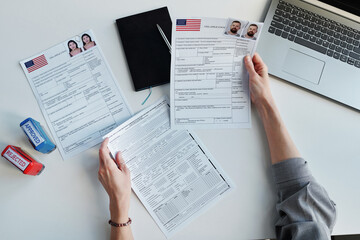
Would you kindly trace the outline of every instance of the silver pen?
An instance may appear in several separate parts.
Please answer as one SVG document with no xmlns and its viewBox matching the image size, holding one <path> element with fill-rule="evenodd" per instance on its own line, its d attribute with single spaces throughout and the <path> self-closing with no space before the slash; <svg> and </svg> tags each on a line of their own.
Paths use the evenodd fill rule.
<svg viewBox="0 0 360 240">
<path fill-rule="evenodd" d="M 158 24 L 156 24 L 159 31 L 161 35 L 169 49 L 170 55 L 171 53 L 171 45 L 166 36 L 161 28 Z"/>
</svg>

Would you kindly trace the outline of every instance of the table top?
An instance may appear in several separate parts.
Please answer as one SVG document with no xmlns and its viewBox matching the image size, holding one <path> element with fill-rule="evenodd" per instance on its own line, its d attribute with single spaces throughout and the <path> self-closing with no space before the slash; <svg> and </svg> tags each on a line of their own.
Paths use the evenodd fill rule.
<svg viewBox="0 0 360 240">
<path fill-rule="evenodd" d="M 154 1 L 137 0 L 131 1 L 113 0 L 45 1 L 36 0 L 32 1 L 6 1 L 0 9 L 1 49 L 0 63 L 2 92 L 0 96 L 0 151 L 10 144 L 20 146 L 46 166 L 42 174 L 35 177 L 24 175 L 4 159 L 0 160 L 0 236 L 5 239 L 105 239 L 110 237 L 108 198 L 97 178 L 98 164 L 98 145 L 64 162 L 57 150 L 48 155 L 39 153 L 34 150 L 19 127 L 20 122 L 30 116 L 40 121 L 49 133 L 47 126 L 19 62 L 68 38 L 87 29 L 93 30 L 115 76 L 131 108 L 136 112 L 151 104 L 164 95 L 169 95 L 169 84 L 156 87 L 147 103 L 142 107 L 141 102 L 146 98 L 148 91 L 135 92 L 133 86 L 115 23 L 115 19 L 164 6 L 168 6 L 171 17 L 232 17 L 257 21 L 263 20 L 270 1 L 266 0 L 240 1 L 227 0 L 219 1 L 162 0 Z M 271 88 L 283 118 L 295 143 L 303 156 L 308 162 L 315 177 L 327 190 L 331 198 L 337 203 L 338 215 L 333 234 L 360 234 L 360 190 L 358 186 L 360 161 L 360 113 L 356 111 L 271 76 Z M 196 130 L 197 134 L 237 186 L 234 191 L 175 235 L 172 239 L 254 239 L 275 237 L 274 224 L 277 218 L 275 208 L 277 198 L 270 168 L 270 157 L 265 133 L 256 109 L 252 108 L 252 129 L 228 129 Z M 136 196 L 132 192 L 130 214 L 133 221 L 132 228 L 136 239 L 166 239 Z"/>
</svg>

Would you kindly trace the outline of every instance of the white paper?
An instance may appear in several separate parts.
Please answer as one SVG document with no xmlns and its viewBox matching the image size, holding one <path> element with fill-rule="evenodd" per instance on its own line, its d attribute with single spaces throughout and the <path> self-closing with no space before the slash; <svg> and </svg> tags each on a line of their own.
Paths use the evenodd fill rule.
<svg viewBox="0 0 360 240">
<path fill-rule="evenodd" d="M 251 128 L 251 104 L 248 83 L 248 75 L 242 60 L 246 54 L 253 55 L 262 26 L 262 23 L 255 23 L 258 27 L 258 31 L 255 35 L 257 40 L 249 39 L 244 37 L 252 22 L 241 20 L 241 28 L 237 36 L 233 36 L 226 34 L 233 19 L 201 18 L 201 22 L 199 31 L 193 31 L 196 26 L 187 31 L 181 28 L 182 32 L 178 30 L 179 22 L 185 19 L 177 19 L 173 20 L 172 38 L 171 82 L 170 87 L 171 123 L 171 128 L 178 129 L 211 128 Z"/>
<path fill-rule="evenodd" d="M 109 137 L 108 147 L 114 157 L 119 150 L 131 172 L 132 188 L 165 235 L 169 237 L 180 229 L 222 198 L 224 194 L 233 189 L 234 185 L 211 155 L 199 140 L 194 133 L 184 130 L 170 130 L 169 107 L 167 99 L 163 98 L 153 105 L 144 110 L 121 125 L 103 138 Z"/>
<path fill-rule="evenodd" d="M 22 61 L 20 63 L 28 80 L 58 148 L 63 158 L 67 159 L 101 142 L 102 136 L 112 130 L 121 123 L 130 118 L 132 114 L 121 92 L 117 82 L 106 61 L 95 37 L 92 31 L 88 30 L 38 54 Z M 81 39 L 84 33 L 90 36 L 93 43 L 91 48 L 85 50 Z M 70 55 L 70 49 L 68 45 L 71 40 L 77 43 L 78 48 L 73 49 L 76 54 Z M 40 63 L 35 62 L 36 57 L 44 55 Z M 35 70 L 35 66 L 43 66 Z"/>
</svg>

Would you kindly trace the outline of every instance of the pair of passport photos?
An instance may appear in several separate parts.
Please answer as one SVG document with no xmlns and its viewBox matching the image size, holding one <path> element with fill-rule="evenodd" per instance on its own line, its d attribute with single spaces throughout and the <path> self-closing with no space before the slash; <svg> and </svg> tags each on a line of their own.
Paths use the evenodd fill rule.
<svg viewBox="0 0 360 240">
<path fill-rule="evenodd" d="M 171 32 L 172 22 L 167 7 L 161 8 L 146 12 L 117 19 L 116 23 L 131 75 L 135 90 L 138 91 L 170 82 L 170 69 L 171 57 L 169 50 L 156 25 L 157 24 L 161 27 L 167 38 L 171 43 Z"/>
</svg>

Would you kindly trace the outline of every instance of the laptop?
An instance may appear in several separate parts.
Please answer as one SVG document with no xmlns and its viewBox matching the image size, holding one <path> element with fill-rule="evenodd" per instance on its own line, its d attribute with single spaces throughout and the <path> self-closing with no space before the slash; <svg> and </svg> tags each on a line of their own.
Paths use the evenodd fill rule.
<svg viewBox="0 0 360 240">
<path fill-rule="evenodd" d="M 266 17 L 261 37 L 258 44 L 257 50 L 269 68 L 269 73 L 297 85 L 354 108 L 360 110 L 360 23 L 360 8 L 356 1 L 346 0 L 314 0 L 310 1 L 294 0 L 272 0 L 271 4 Z"/>
</svg>

